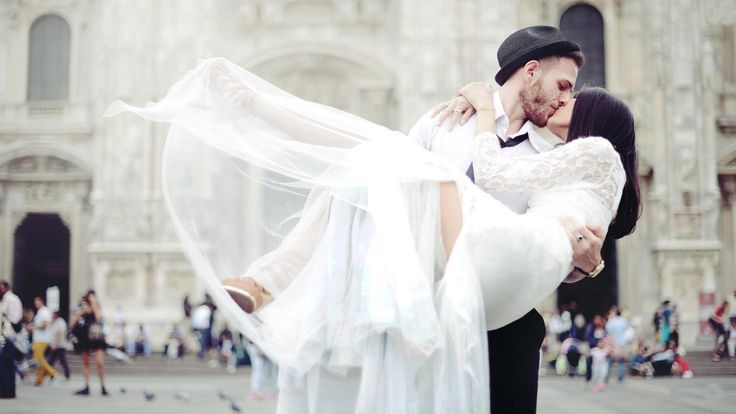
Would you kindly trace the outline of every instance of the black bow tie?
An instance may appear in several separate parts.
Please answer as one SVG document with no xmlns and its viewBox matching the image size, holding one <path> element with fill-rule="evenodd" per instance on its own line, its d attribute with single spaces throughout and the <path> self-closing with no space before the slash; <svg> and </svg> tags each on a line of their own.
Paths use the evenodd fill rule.
<svg viewBox="0 0 736 414">
<path fill-rule="evenodd" d="M 520 135 L 513 138 L 509 138 L 509 139 L 505 141 L 501 138 L 497 136 L 501 148 L 513 147 L 523 142 L 528 139 L 528 132 Z M 472 161 L 466 173 L 466 175 L 470 178 L 473 183 L 475 182 L 474 176 L 473 165 Z"/>
</svg>

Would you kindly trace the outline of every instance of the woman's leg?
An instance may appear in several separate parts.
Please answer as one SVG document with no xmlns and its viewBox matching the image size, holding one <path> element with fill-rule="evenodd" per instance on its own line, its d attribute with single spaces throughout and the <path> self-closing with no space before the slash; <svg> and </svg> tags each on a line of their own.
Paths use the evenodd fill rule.
<svg viewBox="0 0 736 414">
<path fill-rule="evenodd" d="M 79 351 L 82 358 L 83 367 L 84 387 L 73 394 L 80 395 L 85 395 L 83 396 L 89 395 L 89 351 Z"/>
<path fill-rule="evenodd" d="M 94 351 L 95 353 L 95 357 L 97 369 L 98 374 L 101 386 L 104 387 L 104 371 L 105 373 L 104 364 L 104 359 L 105 353 L 104 349 L 98 349 Z"/>
<path fill-rule="evenodd" d="M 457 186 L 455 182 L 444 182 L 440 184 L 440 203 L 441 231 L 446 257 L 449 257 L 456 241 L 463 223 L 462 210 L 457 190 Z"/>
</svg>

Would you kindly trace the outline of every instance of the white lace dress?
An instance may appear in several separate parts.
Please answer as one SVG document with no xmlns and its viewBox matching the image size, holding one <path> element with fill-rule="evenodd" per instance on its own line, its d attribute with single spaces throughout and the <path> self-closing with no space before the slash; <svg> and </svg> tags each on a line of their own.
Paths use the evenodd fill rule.
<svg viewBox="0 0 736 414">
<path fill-rule="evenodd" d="M 557 219 L 567 217 L 606 228 L 617 208 L 625 178 L 617 152 L 602 138 L 581 139 L 546 153 L 511 159 L 499 157 L 498 141 L 492 134 L 477 136 L 474 159 L 476 186 L 461 171 L 397 133 L 340 111 L 293 97 L 222 58 L 204 61 L 174 86 L 160 103 L 142 109 L 116 103 L 108 113 L 131 111 L 152 120 L 172 122 L 163 158 L 163 187 L 171 216 L 185 252 L 194 269 L 233 324 L 280 365 L 279 413 L 488 413 L 489 397 L 486 331 L 514 321 L 554 290 L 571 270 L 571 246 Z M 256 230 L 246 225 L 249 208 L 256 203 L 241 193 L 253 183 L 299 197 L 305 189 L 310 192 L 298 222 L 275 250 L 253 261 L 244 258 L 243 232 Z M 438 194 L 441 181 L 456 181 L 460 195 L 464 223 L 450 258 L 445 260 L 440 235 Z M 275 298 L 254 315 L 242 313 L 219 285 L 219 280 L 236 274 L 254 276 Z M 483 191 L 488 190 L 532 192 L 529 212 L 520 216 Z M 289 179 L 278 182 L 263 179 L 262 169 Z"/>
</svg>

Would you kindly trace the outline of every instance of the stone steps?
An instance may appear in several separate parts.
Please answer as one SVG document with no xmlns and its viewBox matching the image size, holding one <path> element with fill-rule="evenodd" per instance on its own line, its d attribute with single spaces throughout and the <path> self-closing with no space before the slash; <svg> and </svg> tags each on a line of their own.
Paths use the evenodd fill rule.
<svg viewBox="0 0 736 414">
<path fill-rule="evenodd" d="M 140 357 L 133 359 L 128 363 L 119 362 L 110 355 L 105 355 L 105 373 L 111 375 L 215 375 L 222 375 L 227 373 L 225 365 L 221 363 L 214 367 L 210 366 L 207 360 L 200 360 L 193 355 L 188 355 L 178 360 L 174 360 L 162 357 L 160 354 L 154 354 L 149 357 Z M 83 365 L 80 355 L 70 352 L 67 355 L 67 359 L 72 375 L 77 375 L 81 374 Z M 90 362 L 91 373 L 94 375 L 96 370 L 93 358 Z M 56 368 L 60 367 L 57 361 Z"/>
<path fill-rule="evenodd" d="M 144 374 L 157 375 L 221 375 L 226 373 L 225 367 L 222 363 L 215 367 L 211 367 L 206 360 L 202 361 L 192 354 L 178 360 L 173 360 L 162 357 L 159 353 L 149 357 L 139 357 L 128 363 L 120 363 L 110 356 L 106 355 L 105 362 L 106 372 L 110 374 L 131 375 L 140 375 Z M 736 363 L 726 358 L 718 362 L 711 361 L 712 356 L 711 351 L 689 351 L 686 356 L 692 370 L 696 376 L 731 376 L 736 377 Z M 81 357 L 75 353 L 69 352 L 67 358 L 72 373 L 81 373 L 82 369 Z M 94 374 L 94 361 L 91 366 Z"/>
<path fill-rule="evenodd" d="M 724 358 L 717 362 L 712 361 L 712 351 L 692 351 L 686 353 L 685 357 L 690 365 L 693 372 L 696 376 L 736 376 L 736 362 L 729 360 L 729 358 Z"/>
</svg>

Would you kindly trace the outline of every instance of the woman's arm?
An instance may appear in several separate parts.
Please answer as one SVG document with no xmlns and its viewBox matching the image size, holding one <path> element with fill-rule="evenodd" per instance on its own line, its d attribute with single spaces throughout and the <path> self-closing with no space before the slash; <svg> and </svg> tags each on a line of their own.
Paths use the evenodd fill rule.
<svg viewBox="0 0 736 414">
<path fill-rule="evenodd" d="M 69 325 L 70 327 L 74 327 L 77 324 L 81 317 L 82 311 L 81 313 L 81 309 L 79 309 L 71 316 Z"/>
</svg>

